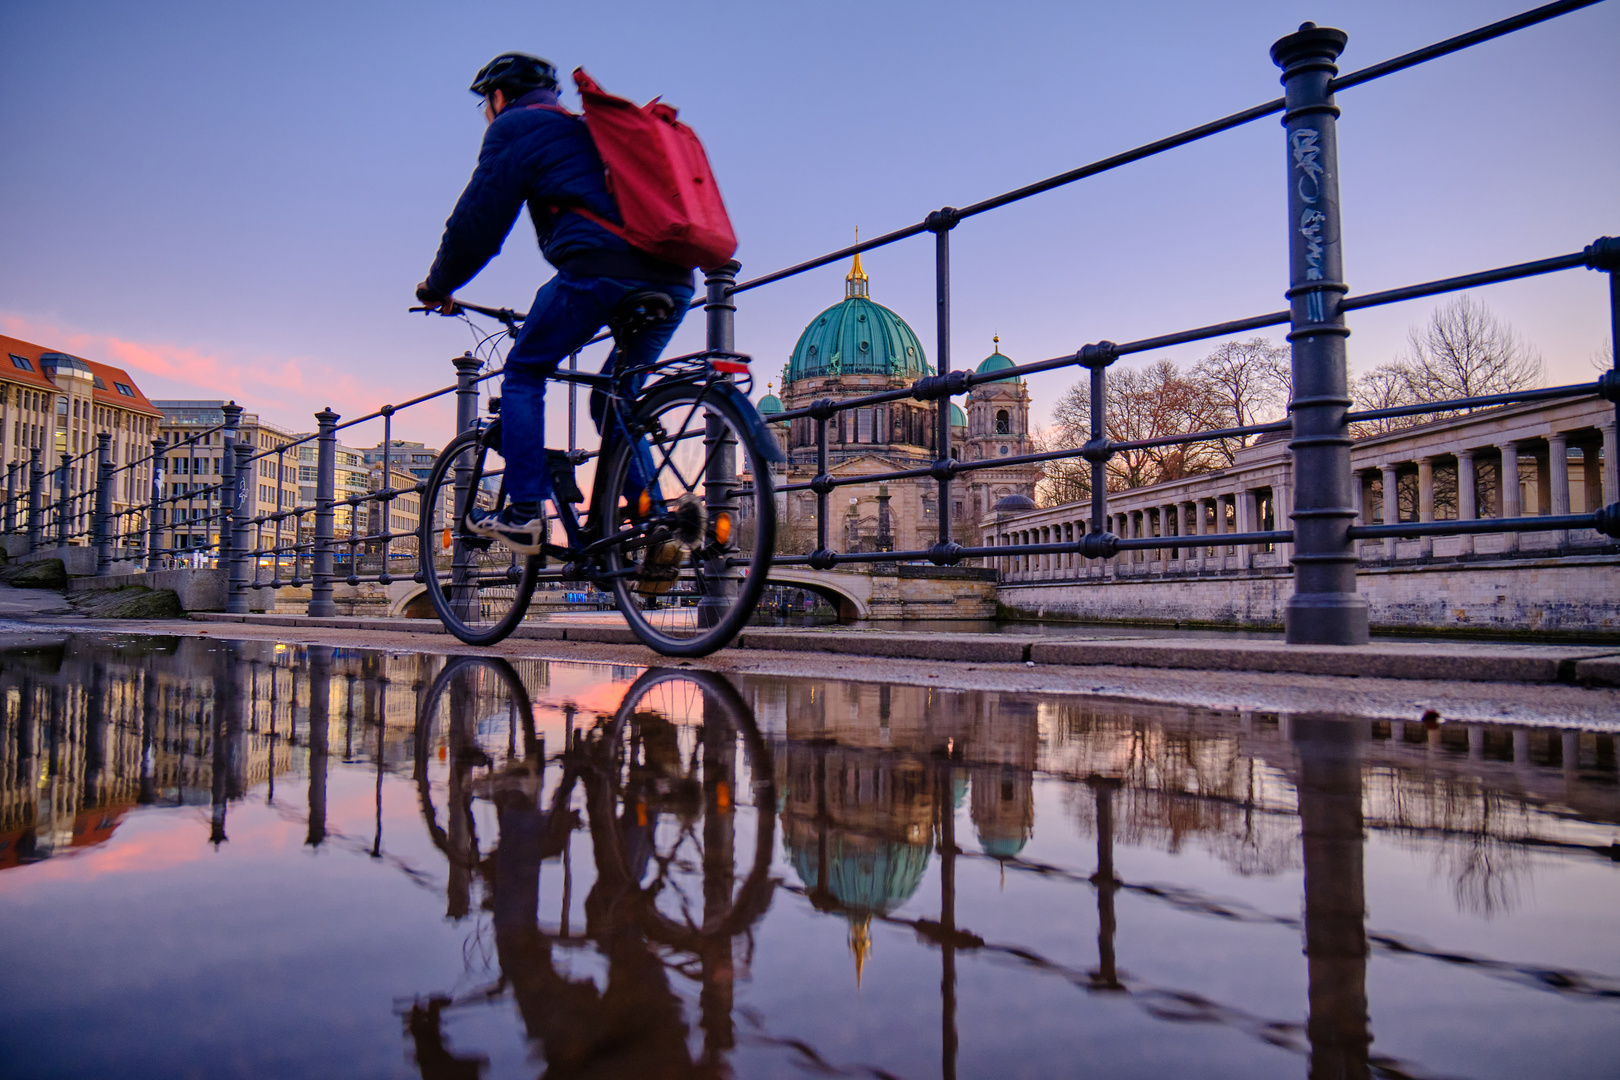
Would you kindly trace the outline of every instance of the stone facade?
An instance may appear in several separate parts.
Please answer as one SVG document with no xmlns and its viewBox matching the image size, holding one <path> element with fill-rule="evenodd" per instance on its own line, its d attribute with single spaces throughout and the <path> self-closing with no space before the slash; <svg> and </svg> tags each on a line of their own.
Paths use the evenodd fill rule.
<svg viewBox="0 0 1620 1080">
<path fill-rule="evenodd" d="M 900 400 L 838 413 L 827 421 L 828 469 L 839 480 L 878 473 L 929 468 L 937 456 L 939 407 L 950 408 L 951 458 L 975 461 L 1029 451 L 1029 392 L 1020 379 L 1012 378 L 974 387 L 964 410 L 952 403 Z M 870 300 L 868 279 L 857 258 L 847 278 L 845 300 L 817 316 L 804 331 L 785 370 L 781 397 L 768 393 L 759 405 L 764 418 L 823 400 L 841 401 L 905 387 L 931 371 L 917 336 L 897 314 Z M 925 476 L 888 482 L 855 483 L 837 488 L 829 497 L 828 545 L 837 551 L 924 550 L 939 541 L 938 483 Z M 1040 467 L 1024 465 L 965 473 L 950 485 L 954 540 L 972 543 L 980 516 L 1006 494 L 1033 495 Z M 777 486 L 809 483 L 818 473 L 818 424 L 803 417 L 774 426 L 788 463 L 775 474 Z M 807 553 L 817 546 L 817 498 L 803 489 L 779 497 L 779 551 Z M 984 362 L 996 368 L 1012 365 L 998 350 Z"/>
<path fill-rule="evenodd" d="M 1220 534 L 1288 528 L 1293 466 L 1284 436 L 1239 451 L 1233 467 L 1184 480 L 1109 494 L 1106 529 L 1122 537 L 1196 538 L 1190 544 L 1122 553 L 1112 559 L 1087 561 L 1076 553 L 996 559 L 1003 604 L 1018 610 L 1085 618 L 1271 625 L 1279 622 L 1291 590 L 1290 545 L 1222 545 Z M 1614 407 L 1594 397 L 1547 404 L 1520 405 L 1462 415 L 1356 440 L 1351 460 L 1360 482 L 1359 524 L 1577 514 L 1617 501 Z M 1571 631 L 1619 629 L 1620 597 L 1611 567 L 1620 546 L 1593 530 L 1539 532 L 1359 542 L 1360 580 L 1379 626 Z M 1077 541 L 1089 528 L 1089 504 L 1075 504 L 981 518 L 982 541 L 986 546 Z"/>
</svg>

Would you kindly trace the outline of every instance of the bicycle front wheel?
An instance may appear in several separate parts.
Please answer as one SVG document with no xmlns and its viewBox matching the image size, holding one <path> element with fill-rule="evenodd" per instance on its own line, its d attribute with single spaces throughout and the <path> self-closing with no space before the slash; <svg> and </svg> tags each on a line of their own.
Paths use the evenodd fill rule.
<svg viewBox="0 0 1620 1080">
<path fill-rule="evenodd" d="M 619 439 L 603 461 L 597 517 L 611 543 L 604 559 L 619 608 L 634 632 L 647 646 L 664 655 L 684 657 L 704 656 L 728 644 L 751 617 L 767 579 L 775 537 L 776 509 L 768 462 L 754 442 L 737 403 L 705 385 L 679 384 L 653 390 L 639 402 L 629 427 L 642 434 L 629 443 Z"/>
<path fill-rule="evenodd" d="M 430 474 L 422 498 L 420 572 L 435 612 L 452 634 L 467 644 L 491 645 L 507 637 L 526 614 L 536 581 L 539 557 L 519 555 L 503 545 L 467 532 L 464 522 L 469 507 L 500 508 L 502 462 L 474 430 L 455 438 L 440 454 Z"/>
</svg>

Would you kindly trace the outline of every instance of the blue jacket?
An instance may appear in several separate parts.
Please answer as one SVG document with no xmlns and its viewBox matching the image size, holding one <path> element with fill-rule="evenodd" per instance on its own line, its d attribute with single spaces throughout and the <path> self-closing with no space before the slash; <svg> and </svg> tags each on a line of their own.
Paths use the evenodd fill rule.
<svg viewBox="0 0 1620 1080">
<path fill-rule="evenodd" d="M 527 202 L 542 253 L 556 269 L 580 276 L 601 276 L 670 283 L 692 283 L 691 270 L 665 263 L 637 250 L 618 237 L 565 207 L 577 204 L 616 224 L 623 221 L 606 187 L 604 166 L 582 118 L 551 108 L 532 106 L 535 100 L 551 96 L 538 91 L 517 100 L 489 124 L 472 177 L 452 212 L 426 284 L 439 295 L 450 295 L 475 276 L 498 253 L 522 206 Z"/>
</svg>

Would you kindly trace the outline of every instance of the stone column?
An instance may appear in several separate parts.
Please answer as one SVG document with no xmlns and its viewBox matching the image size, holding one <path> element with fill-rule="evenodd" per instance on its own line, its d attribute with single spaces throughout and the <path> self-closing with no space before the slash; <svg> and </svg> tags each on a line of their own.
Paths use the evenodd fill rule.
<svg viewBox="0 0 1620 1080">
<path fill-rule="evenodd" d="M 1382 490 L 1382 518 L 1384 524 L 1397 524 L 1399 520 L 1398 491 L 1398 475 L 1396 463 L 1386 463 L 1381 468 Z M 1391 537 L 1385 541 L 1386 558 L 1393 562 L 1397 553 L 1397 538 Z"/>
<path fill-rule="evenodd" d="M 1599 424 L 1602 435 L 1602 500 L 1604 507 L 1620 500 L 1620 471 L 1617 467 L 1617 425 L 1613 420 L 1607 420 Z"/>
<path fill-rule="evenodd" d="M 1418 504 L 1418 521 L 1431 523 L 1434 519 L 1434 490 L 1433 457 L 1426 455 L 1418 458 L 1418 479 L 1419 487 Z M 1420 556 L 1427 558 L 1433 555 L 1433 537 L 1422 537 L 1420 541 Z"/>
<path fill-rule="evenodd" d="M 1510 440 L 1501 444 L 1501 463 L 1498 480 L 1501 514 L 1503 518 L 1518 518 L 1521 514 L 1517 443 Z M 1518 533 L 1503 533 L 1502 552 L 1518 551 L 1519 546 Z"/>
<path fill-rule="evenodd" d="M 1189 535 L 1201 537 L 1204 533 L 1204 499 L 1196 498 L 1190 502 L 1191 512 Z M 1206 551 L 1203 545 L 1189 550 L 1184 556 L 1195 561 L 1194 565 L 1198 568 L 1202 568 Z"/>
<path fill-rule="evenodd" d="M 1474 455 L 1474 451 L 1470 449 L 1462 449 L 1457 452 L 1458 500 L 1458 520 L 1463 521 L 1477 520 L 1477 510 L 1476 506 L 1477 488 Z M 1470 555 L 1473 551 L 1473 536 L 1465 534 L 1459 537 L 1458 556 Z"/>
<path fill-rule="evenodd" d="M 1292 515 L 1294 507 L 1294 493 L 1292 484 L 1286 480 L 1273 486 L 1273 494 L 1275 505 L 1276 529 L 1283 530 L 1293 527 Z M 1283 543 L 1278 545 L 1279 566 L 1291 563 L 1295 545 Z"/>
<path fill-rule="evenodd" d="M 1568 433 L 1554 431 L 1549 433 L 1548 469 L 1550 476 L 1550 511 L 1553 516 L 1562 516 L 1570 513 L 1568 451 Z M 1553 535 L 1556 545 L 1561 548 L 1567 545 L 1569 540 L 1569 530 L 1556 530 Z"/>
<path fill-rule="evenodd" d="M 1258 527 L 1258 503 L 1256 491 L 1252 489 L 1244 489 L 1239 494 L 1237 510 L 1237 524 L 1239 533 L 1252 531 Z M 1239 552 L 1239 565 L 1246 569 L 1252 567 L 1255 551 L 1255 545 L 1247 544 Z M 1221 508 L 1217 502 L 1217 526 L 1224 525 L 1224 515 L 1219 512 Z"/>
</svg>

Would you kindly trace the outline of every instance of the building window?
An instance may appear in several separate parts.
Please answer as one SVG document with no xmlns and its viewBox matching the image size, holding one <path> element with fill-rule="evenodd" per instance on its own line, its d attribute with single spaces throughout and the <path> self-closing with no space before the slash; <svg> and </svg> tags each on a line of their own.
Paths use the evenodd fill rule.
<svg viewBox="0 0 1620 1080">
<path fill-rule="evenodd" d="M 14 367 L 23 370 L 32 372 L 35 370 L 32 363 L 29 358 L 14 354 L 9 354 Z"/>
<path fill-rule="evenodd" d="M 1010 416 L 1007 410 L 1003 409 L 997 411 L 995 415 L 995 433 L 1001 435 L 1010 434 Z"/>
<path fill-rule="evenodd" d="M 103 379 L 98 375 L 93 375 L 93 382 L 94 388 L 105 391 L 107 388 Z"/>
<path fill-rule="evenodd" d="M 119 394 L 129 397 L 135 397 L 134 391 L 130 385 L 122 382 L 115 382 L 114 386 Z"/>
<path fill-rule="evenodd" d="M 872 431 L 872 409 L 857 409 L 856 414 L 856 443 L 869 443 L 873 442 Z"/>
</svg>

